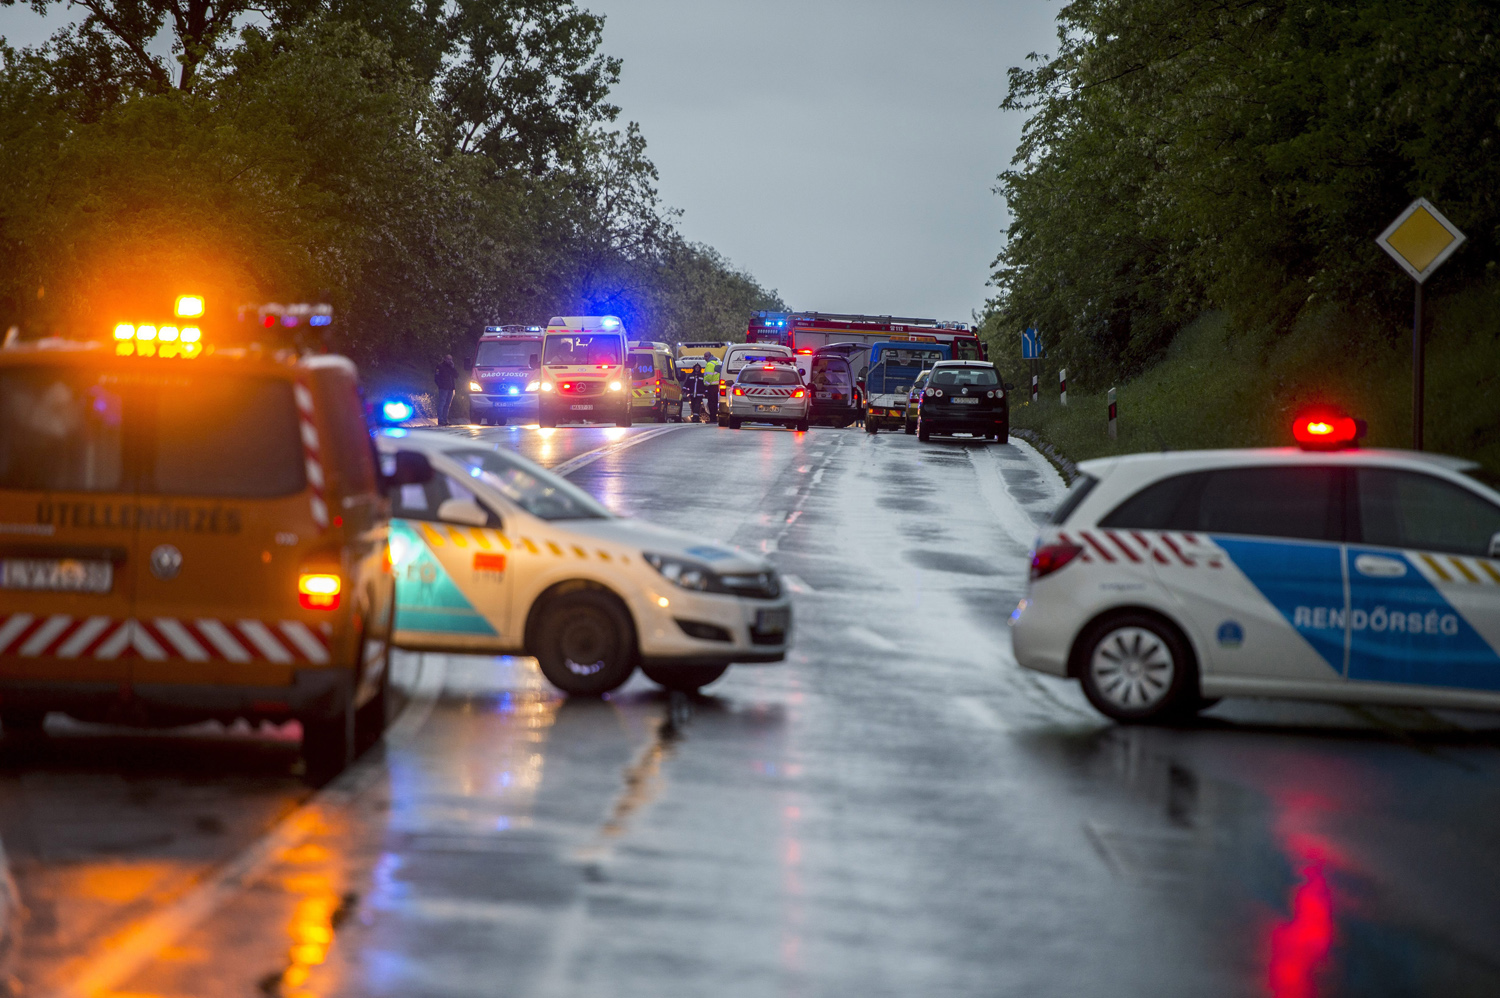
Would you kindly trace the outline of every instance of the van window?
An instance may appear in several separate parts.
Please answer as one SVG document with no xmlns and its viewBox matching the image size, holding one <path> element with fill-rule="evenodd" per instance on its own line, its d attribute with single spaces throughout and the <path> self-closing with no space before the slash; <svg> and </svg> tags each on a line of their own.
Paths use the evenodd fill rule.
<svg viewBox="0 0 1500 998">
<path fill-rule="evenodd" d="M 98 383 L 98 375 L 42 366 L 0 371 L 0 488 L 46 491 L 119 491 L 123 485 L 122 400 L 119 393 Z"/>
<path fill-rule="evenodd" d="M 639 380 L 652 378 L 656 375 L 655 360 L 653 353 L 634 352 L 630 354 L 629 362 L 633 378 Z"/>
<path fill-rule="evenodd" d="M 479 367 L 496 367 L 531 370 L 538 369 L 541 343 L 536 340 L 490 340 L 479 342 L 475 365 Z"/>
<path fill-rule="evenodd" d="M 282 379 L 245 377 L 195 381 L 157 392 L 155 447 L 147 462 L 141 491 L 173 495 L 251 498 L 279 497 L 300 491 L 305 485 L 304 462 L 299 423 L 291 382 Z"/>
<path fill-rule="evenodd" d="M 850 377 L 847 363 L 841 360 L 832 359 L 825 357 L 815 357 L 811 366 L 811 383 L 818 387 L 848 387 L 850 383 Z"/>
<path fill-rule="evenodd" d="M 621 336 L 613 334 L 578 333 L 546 336 L 544 350 L 544 364 L 549 366 L 578 365 L 598 366 L 602 365 L 617 366 L 622 362 Z"/>
<path fill-rule="evenodd" d="M 1463 488 L 1430 475 L 1384 468 L 1359 468 L 1356 473 L 1362 540 L 1368 544 L 1483 557 L 1488 557 L 1491 537 L 1500 532 L 1500 508 Z"/>
</svg>

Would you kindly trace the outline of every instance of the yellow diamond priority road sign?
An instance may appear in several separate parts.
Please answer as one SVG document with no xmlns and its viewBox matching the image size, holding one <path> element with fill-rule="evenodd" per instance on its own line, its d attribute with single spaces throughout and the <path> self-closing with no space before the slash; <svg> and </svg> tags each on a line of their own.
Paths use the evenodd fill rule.
<svg viewBox="0 0 1500 998">
<path fill-rule="evenodd" d="M 1405 270 L 1418 282 L 1422 283 L 1455 252 L 1467 238 L 1439 210 L 1424 198 L 1417 198 L 1377 239 L 1378 244 Z"/>
</svg>

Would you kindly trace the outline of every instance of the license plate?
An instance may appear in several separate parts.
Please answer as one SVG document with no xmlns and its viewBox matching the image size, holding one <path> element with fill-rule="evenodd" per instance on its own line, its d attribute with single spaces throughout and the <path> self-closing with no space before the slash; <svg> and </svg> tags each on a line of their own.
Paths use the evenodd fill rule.
<svg viewBox="0 0 1500 998">
<path fill-rule="evenodd" d="M 784 632 L 790 627 L 790 612 L 788 608 L 761 609 L 756 613 L 755 629 L 759 632 Z"/>
<path fill-rule="evenodd" d="M 106 561 L 67 559 L 5 559 L 0 565 L 0 588 L 37 591 L 108 593 L 112 585 L 112 564 Z"/>
<path fill-rule="evenodd" d="M 592 410 L 595 408 L 593 404 L 570 404 L 570 410 Z"/>
<path fill-rule="evenodd" d="M 975 398 L 969 398 L 957 397 L 950 400 L 954 404 L 961 404 L 978 405 L 979 399 Z"/>
<path fill-rule="evenodd" d="M 755 405 L 755 412 L 779 412 L 779 405 Z"/>
</svg>

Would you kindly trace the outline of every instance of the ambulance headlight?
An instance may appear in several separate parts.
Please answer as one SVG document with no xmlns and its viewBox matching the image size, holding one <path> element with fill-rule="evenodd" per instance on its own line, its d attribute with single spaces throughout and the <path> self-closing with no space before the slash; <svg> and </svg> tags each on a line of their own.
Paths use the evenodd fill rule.
<svg viewBox="0 0 1500 998">
<path fill-rule="evenodd" d="M 622 387 L 622 383 L 618 381 L 613 381 L 609 383 L 609 391 L 620 391 Z"/>
</svg>

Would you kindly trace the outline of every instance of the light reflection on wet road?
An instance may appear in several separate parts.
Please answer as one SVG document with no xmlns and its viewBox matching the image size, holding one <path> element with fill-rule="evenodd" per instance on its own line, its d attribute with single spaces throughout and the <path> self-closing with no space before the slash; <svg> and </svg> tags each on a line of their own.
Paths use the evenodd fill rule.
<svg viewBox="0 0 1500 998">
<path fill-rule="evenodd" d="M 780 430 L 636 429 L 462 429 L 564 469 L 615 509 L 768 553 L 797 593 L 798 643 L 785 666 L 736 668 L 697 698 L 672 701 L 640 676 L 606 701 L 563 701 L 524 660 L 407 655 L 402 668 L 438 680 L 430 712 L 364 761 L 350 788 L 301 811 L 305 826 L 199 923 L 112 986 L 128 995 L 917 995 L 1217 995 L 1468 994 L 1500 992 L 1500 868 L 1498 720 L 1488 716 L 1227 701 L 1190 728 L 1121 729 L 1101 721 L 1071 685 L 1022 672 L 1012 664 L 1004 621 L 1024 585 L 1026 543 L 1062 487 L 1050 468 L 1025 447 L 923 446 L 902 434 Z M 22 973 L 44 995 L 99 953 L 102 940 L 172 900 L 304 800 L 287 743 L 242 732 L 144 736 L 56 723 L 47 743 L 0 748 L 0 829 L 33 912 Z"/>
</svg>

